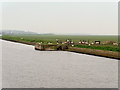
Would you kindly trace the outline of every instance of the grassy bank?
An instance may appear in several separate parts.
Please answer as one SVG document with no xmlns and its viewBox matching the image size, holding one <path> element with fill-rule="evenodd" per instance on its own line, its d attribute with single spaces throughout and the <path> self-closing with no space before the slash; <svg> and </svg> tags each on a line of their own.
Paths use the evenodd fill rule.
<svg viewBox="0 0 120 90">
<path fill-rule="evenodd" d="M 10 35 L 5 35 L 1 37 L 3 38 L 2 39 L 10 40 L 14 40 L 14 41 L 23 43 L 27 43 L 32 45 L 38 42 L 42 42 L 44 44 L 48 44 L 46 43 L 50 42 L 54 44 L 56 44 L 56 39 L 58 39 L 63 42 L 67 39 L 71 39 L 75 42 L 79 42 L 81 40 L 87 40 L 85 41 L 89 40 L 90 42 L 90 43 L 95 41 L 98 40 L 102 42 L 109 41 L 114 41 L 118 42 L 118 37 L 116 36 L 86 36 L 70 35 L 14 35 L 8 36 Z M 108 45 L 90 45 L 92 46 L 84 45 L 79 45 L 77 44 L 73 47 L 82 48 L 86 48 L 93 49 L 102 50 L 109 51 L 120 52 L 120 50 L 118 46 Z"/>
<path fill-rule="evenodd" d="M 90 46 L 86 45 L 76 45 L 73 47 L 84 48 L 94 49 L 101 50 L 112 51 L 116 52 L 120 52 L 120 50 L 118 46 L 108 45 L 94 45 Z"/>
<path fill-rule="evenodd" d="M 45 42 L 49 41 L 53 42 L 57 42 L 54 40 L 58 39 L 62 41 L 65 41 L 67 39 L 71 39 L 75 42 L 79 42 L 81 40 L 87 40 L 85 41 L 89 40 L 90 42 L 94 42 L 96 40 L 97 42 L 97 40 L 102 42 L 109 41 L 118 41 L 118 37 L 116 36 L 108 36 L 102 35 L 104 36 L 98 36 L 100 35 L 96 36 L 95 35 L 93 36 L 94 35 L 89 36 L 85 36 L 75 35 L 13 35 L 11 36 L 6 35 L 2 36 L 2 38 L 6 38 L 18 40 L 21 40 L 22 37 L 24 41 L 38 42 L 42 41 Z"/>
</svg>

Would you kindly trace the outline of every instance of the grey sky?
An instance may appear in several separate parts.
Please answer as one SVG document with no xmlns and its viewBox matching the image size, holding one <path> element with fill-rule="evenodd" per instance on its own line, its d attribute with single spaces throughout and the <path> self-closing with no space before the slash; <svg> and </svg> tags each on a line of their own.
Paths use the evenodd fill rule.
<svg viewBox="0 0 120 90">
<path fill-rule="evenodd" d="M 115 2 L 16 2 L 12 2 L 10 3 L 3 3 L 2 6 L 2 29 L 5 30 L 17 30 L 32 31 L 40 33 L 48 33 L 67 34 L 118 34 L 118 10 L 117 3 Z"/>
</svg>

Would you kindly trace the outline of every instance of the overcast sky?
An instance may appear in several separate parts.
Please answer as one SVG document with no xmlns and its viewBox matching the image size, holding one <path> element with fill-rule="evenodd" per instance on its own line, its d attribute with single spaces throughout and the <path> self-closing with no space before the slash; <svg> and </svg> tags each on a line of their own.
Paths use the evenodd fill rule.
<svg viewBox="0 0 120 90">
<path fill-rule="evenodd" d="M 3 3 L 2 4 L 2 29 L 5 30 L 18 30 L 31 31 L 41 33 L 47 33 L 66 34 L 94 34 L 96 35 L 101 34 L 105 34 L 109 35 L 114 34 L 112 35 L 118 34 L 118 7 L 117 2 L 8 2 L 10 3 L 7 2 Z"/>
</svg>

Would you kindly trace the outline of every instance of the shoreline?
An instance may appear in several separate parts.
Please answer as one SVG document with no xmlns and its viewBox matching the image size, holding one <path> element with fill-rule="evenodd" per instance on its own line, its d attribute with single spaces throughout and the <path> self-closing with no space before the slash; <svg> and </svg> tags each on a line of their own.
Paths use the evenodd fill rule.
<svg viewBox="0 0 120 90">
<path fill-rule="evenodd" d="M 70 47 L 68 48 L 70 49 L 63 50 L 61 51 L 66 51 L 71 52 L 80 53 L 90 55 L 102 57 L 115 59 L 119 60 L 120 58 L 120 52 L 107 51 L 103 50 L 92 49 L 84 48 Z M 2 39 L 3 40 L 9 41 L 17 43 L 28 44 L 26 45 L 31 45 L 35 46 L 36 43 L 34 42 L 30 42 L 18 41 L 14 40 Z M 53 51 L 59 51 L 57 50 L 50 50 Z M 46 51 L 50 51 L 48 50 L 43 50 Z M 37 50 L 39 50 L 38 48 Z M 35 50 L 36 50 L 36 49 L 35 48 Z M 41 50 L 40 49 L 40 51 L 41 51 Z"/>
<path fill-rule="evenodd" d="M 119 60 L 120 58 L 120 52 L 107 51 L 94 49 L 83 48 L 79 48 L 73 47 L 75 48 L 70 47 L 67 51 L 78 53 L 80 53 L 90 55 L 102 57 L 110 58 Z"/>
<path fill-rule="evenodd" d="M 14 40 L 2 39 L 1 40 L 11 41 L 12 42 L 25 44 L 29 45 L 33 45 L 34 47 L 35 43 L 33 42 L 34 43 L 30 42 L 18 41 Z"/>
</svg>

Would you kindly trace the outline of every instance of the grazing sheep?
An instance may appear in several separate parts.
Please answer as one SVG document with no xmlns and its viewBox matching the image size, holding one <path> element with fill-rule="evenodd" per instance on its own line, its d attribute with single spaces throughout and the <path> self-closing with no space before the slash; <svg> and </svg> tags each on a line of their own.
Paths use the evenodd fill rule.
<svg viewBox="0 0 120 90">
<path fill-rule="evenodd" d="M 99 42 L 94 43 L 97 44 L 99 44 Z"/>
<path fill-rule="evenodd" d="M 82 42 L 79 42 L 79 44 L 82 44 Z"/>
<path fill-rule="evenodd" d="M 95 43 L 90 43 L 93 45 Z"/>
<path fill-rule="evenodd" d="M 63 42 L 66 44 L 68 42 Z"/>
<path fill-rule="evenodd" d="M 85 42 L 82 42 L 83 45 Z"/>
<path fill-rule="evenodd" d="M 67 41 L 68 42 L 69 42 L 68 38 Z"/>
<path fill-rule="evenodd" d="M 113 43 L 114 46 L 118 46 L 118 43 Z"/>
<path fill-rule="evenodd" d="M 53 43 L 49 42 L 48 44 L 51 45 Z"/>
<path fill-rule="evenodd" d="M 85 44 L 90 44 L 87 42 L 85 42 Z"/>
<path fill-rule="evenodd" d="M 65 44 L 63 41 L 62 44 Z"/>
<path fill-rule="evenodd" d="M 100 44 L 100 41 L 95 41 L 95 44 Z"/>
<path fill-rule="evenodd" d="M 74 47 L 74 45 L 71 46 Z"/>
</svg>

